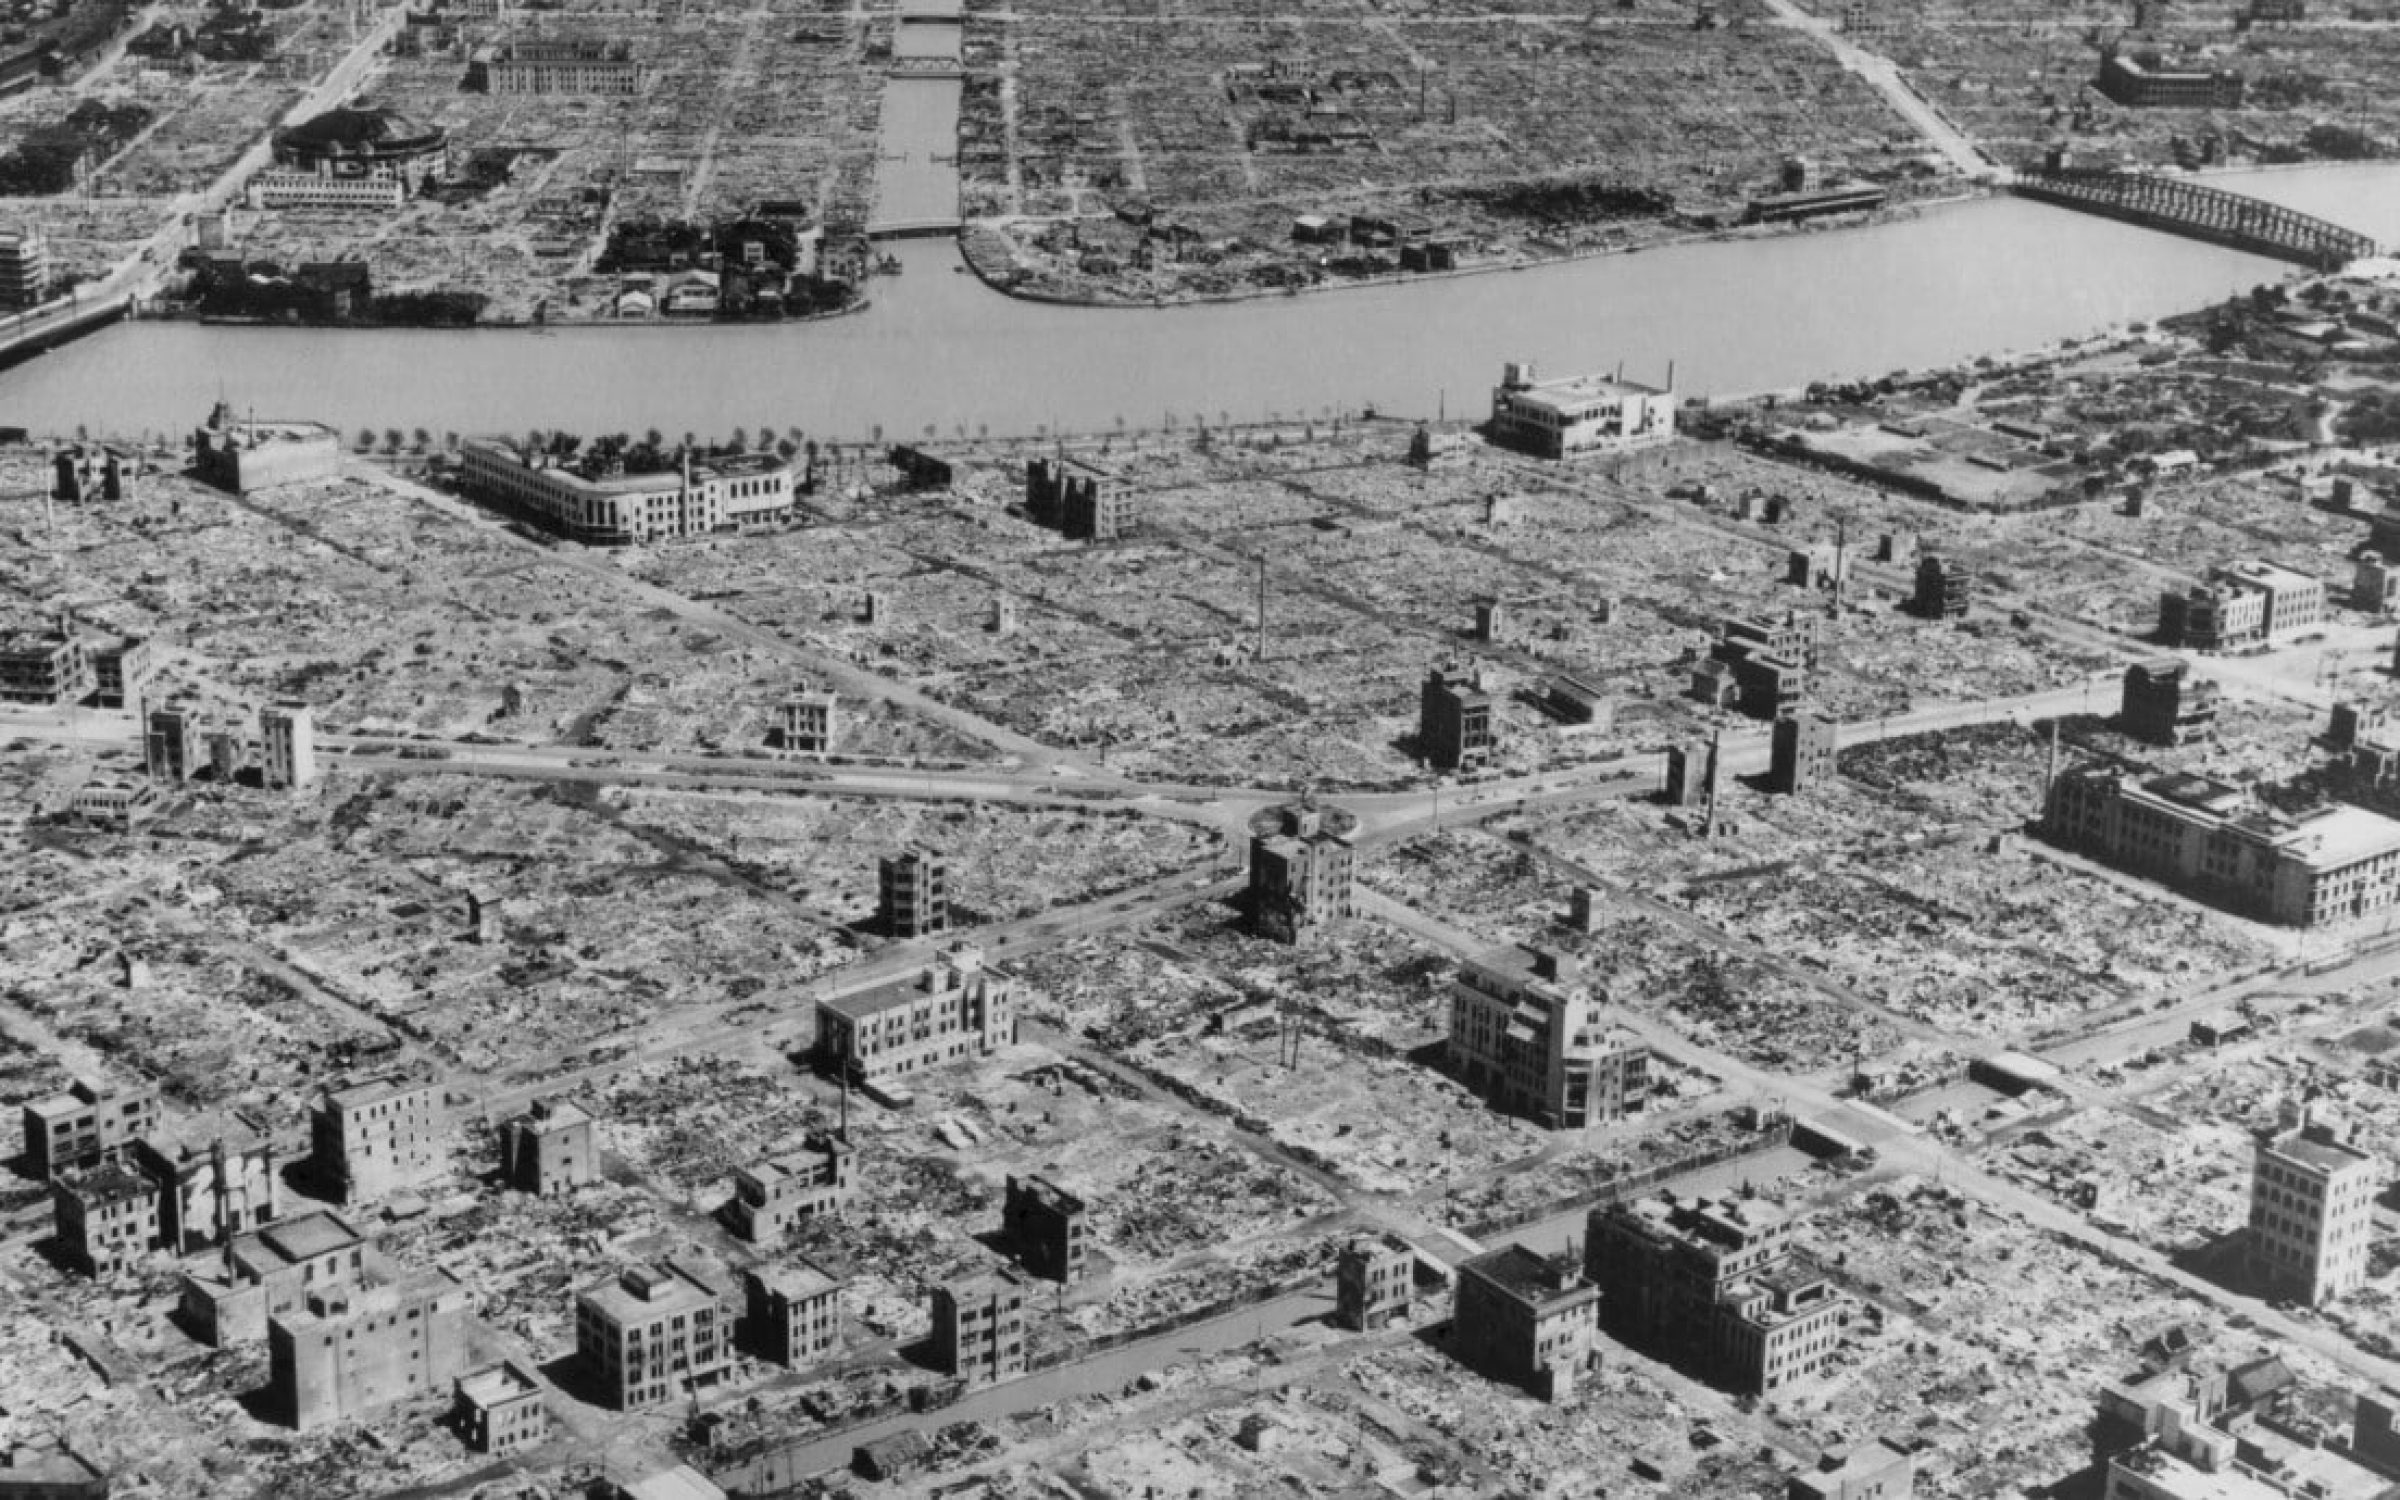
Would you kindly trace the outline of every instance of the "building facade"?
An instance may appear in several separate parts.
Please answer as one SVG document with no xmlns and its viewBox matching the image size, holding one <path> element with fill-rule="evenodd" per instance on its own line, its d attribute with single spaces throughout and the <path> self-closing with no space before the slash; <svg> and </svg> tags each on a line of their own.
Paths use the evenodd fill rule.
<svg viewBox="0 0 2400 1500">
<path fill-rule="evenodd" d="M 2171 746 L 2199 743 L 2213 738 L 2220 695 L 2215 685 L 2195 678 L 2188 662 L 2178 658 L 2163 658 L 2130 666 L 2124 674 L 2119 722 L 2127 734 L 2149 743 Z"/>
<path fill-rule="evenodd" d="M 1303 943 L 1323 933 L 1332 923 L 1354 916 L 1356 850 L 1347 832 L 1335 831 L 1324 812 L 1302 803 L 1274 810 L 1270 828 L 1254 831 L 1250 842 L 1246 919 L 1252 933 L 1286 943 Z"/>
<path fill-rule="evenodd" d="M 1531 364 L 1513 363 L 1504 366 L 1502 383 L 1494 389 L 1489 430 L 1492 441 L 1555 460 L 1593 452 L 1624 452 L 1673 440 L 1677 401 L 1671 390 L 1595 375 L 1539 381 Z"/>
<path fill-rule="evenodd" d="M 1428 672 L 1421 691 L 1418 739 L 1420 756 L 1434 769 L 1453 772 L 1477 771 L 1489 763 L 1494 753 L 1493 700 L 1472 677 L 1438 668 Z"/>
<path fill-rule="evenodd" d="M 329 480 L 339 475 L 341 459 L 339 436 L 329 427 L 314 422 L 236 417 L 227 403 L 218 402 L 206 423 L 194 431 L 192 441 L 193 465 L 202 481 L 240 495 L 281 485 Z"/>
<path fill-rule="evenodd" d="M 2158 636 L 2164 645 L 2196 650 L 2231 650 L 2288 639 L 2298 633 L 2323 626 L 2327 616 L 2327 589 L 2321 577 L 2266 561 L 2253 560 L 2213 569 L 2204 581 L 2181 590 L 2169 590 L 2160 596 Z"/>
<path fill-rule="evenodd" d="M 1793 1260 L 1795 1225 L 1777 1208 L 1756 1200 L 1660 1195 L 1596 1206 L 1586 1218 L 1585 1272 L 1602 1294 L 1603 1324 L 1612 1335 L 1738 1394 L 1771 1396 L 1818 1379 L 1828 1370 L 1849 1315 L 1849 1297 Z"/>
<path fill-rule="evenodd" d="M 317 1211 L 232 1239 L 219 1267 L 187 1269 L 181 1283 L 180 1310 L 183 1320 L 206 1342 L 219 1347 L 265 1339 L 270 1319 L 299 1312 L 309 1296 L 367 1284 L 367 1241 L 353 1225 L 331 1213 Z"/>
<path fill-rule="evenodd" d="M 1802 794 L 1834 777 L 1837 773 L 1838 721 L 1811 714 L 1797 714 L 1777 719 L 1773 725 L 1769 782 L 1771 790 L 1788 794 Z"/>
<path fill-rule="evenodd" d="M 525 509 L 570 539 L 590 545 L 617 546 L 781 524 L 791 518 L 797 492 L 797 471 L 788 463 L 765 453 L 700 459 L 687 454 L 676 469 L 637 474 L 596 466 L 589 475 L 569 461 L 523 452 L 503 438 L 470 438 L 461 443 L 459 479 L 467 491 Z"/>
<path fill-rule="evenodd" d="M 489 91 L 495 95 L 597 94 L 623 97 L 641 94 L 646 76 L 627 43 L 599 38 L 532 38 L 499 45 L 483 63 Z"/>
<path fill-rule="evenodd" d="M 534 1372 L 509 1359 L 459 1375 L 454 1382 L 452 1421 L 472 1451 L 500 1457 L 536 1446 L 546 1437 L 550 1426 L 540 1381 Z"/>
<path fill-rule="evenodd" d="M 1028 1366 L 1024 1331 L 1027 1282 L 1010 1271 L 934 1287 L 931 1296 L 933 1327 L 932 1357 L 936 1367 L 976 1387 L 1023 1376 Z"/>
<path fill-rule="evenodd" d="M 268 1406 L 297 1430 L 306 1431 L 368 1414 L 394 1403 L 450 1387 L 465 1367 L 470 1296 L 453 1274 L 436 1268 L 390 1285 L 339 1288 L 310 1294 L 302 1308 L 270 1318 Z"/>
<path fill-rule="evenodd" d="M 2369 1247 L 2374 1237 L 2373 1204 L 2385 1176 L 2381 1162 L 2351 1144 L 2344 1132 L 2312 1120 L 2288 1132 L 2266 1135 L 2256 1142 L 2246 1250 L 2251 1270 L 2280 1294 L 2318 1305 L 2354 1291 L 2366 1278 Z"/>
<path fill-rule="evenodd" d="M 0 306 L 15 312 L 36 307 L 49 298 L 50 271 L 46 240 L 37 232 L 26 230 L 0 231 Z"/>
<path fill-rule="evenodd" d="M 815 1264 L 804 1260 L 794 1266 L 753 1269 L 743 1272 L 745 1295 L 745 1330 L 749 1346 L 761 1357 L 791 1369 L 808 1366 L 829 1358 L 840 1348 L 840 1282 Z"/>
<path fill-rule="evenodd" d="M 318 776 L 312 709 L 302 702 L 282 701 L 260 709 L 259 718 L 263 748 L 263 778 L 268 789 L 301 790 L 313 784 Z"/>
<path fill-rule="evenodd" d="M 2050 788 L 2041 830 L 2052 841 L 2117 869 L 2159 881 L 2187 895 L 2261 921 L 2303 927 L 2350 920 L 2387 909 L 2400 897 L 2400 823 L 2354 806 L 2327 806 L 2294 815 L 2266 808 L 2239 787 L 2191 774 L 2139 777 L 2104 767 L 2085 767 L 2059 775 Z"/>
<path fill-rule="evenodd" d="M 1521 1246 L 1509 1246 L 1464 1260 L 1457 1266 L 1450 1348 L 1459 1361 L 1487 1377 L 1520 1386 L 1547 1402 L 1567 1401 L 1596 1356 L 1602 1293 L 1581 1276 L 1570 1259 L 1548 1257 Z"/>
<path fill-rule="evenodd" d="M 312 1169 L 345 1205 L 368 1201 L 418 1185 L 441 1169 L 442 1097 L 440 1088 L 432 1082 L 403 1075 L 387 1075 L 325 1092 L 310 1110 Z"/>
<path fill-rule="evenodd" d="M 1028 463 L 1025 493 L 1026 514 L 1037 523 L 1057 530 L 1072 540 L 1113 541 L 1132 526 L 1134 518 L 1132 486 L 1110 470 L 1064 455 L 1050 459 L 1035 459 Z"/>
<path fill-rule="evenodd" d="M 2232 71 L 2165 68 L 2156 56 L 2136 57 L 2112 50 L 2103 55 L 2094 86 L 2110 100 L 2130 108 L 2173 108 L 2230 110 L 2243 108 L 2247 80 Z"/>
<path fill-rule="evenodd" d="M 843 1209 L 855 1193 L 854 1147 L 836 1135 L 812 1136 L 804 1149 L 737 1169 L 734 1175 L 735 1194 L 723 1209 L 726 1225 L 739 1237 L 751 1243 L 772 1243 L 785 1237 L 804 1220 Z"/>
<path fill-rule="evenodd" d="M 79 1078 L 64 1092 L 30 1102 L 22 1108 L 25 1165 L 38 1181 L 66 1168 L 92 1164 L 157 1128 L 162 1114 L 156 1090 L 112 1087 Z"/>
<path fill-rule="evenodd" d="M 1353 1237 L 1337 1254 L 1335 1322 L 1356 1332 L 1378 1331 L 1397 1318 L 1404 1317 L 1413 1299 L 1415 1252 L 1407 1242 L 1388 1232 Z"/>
<path fill-rule="evenodd" d="M 598 1179 L 600 1166 L 595 1122 L 590 1113 L 568 1099 L 536 1098 L 525 1112 L 502 1123 L 500 1139 L 503 1177 L 514 1190 L 541 1196 L 563 1193 Z"/>
<path fill-rule="evenodd" d="M 985 964 L 979 947 L 960 945 L 945 950 L 918 977 L 852 995 L 817 1001 L 818 1056 L 826 1068 L 868 1085 L 888 1084 L 920 1069 L 966 1057 L 986 1055 L 1015 1040 L 1015 979 L 1005 971 Z"/>
<path fill-rule="evenodd" d="M 63 623 L 54 626 L 17 628 L 0 633 L 0 701 L 56 706 L 80 702 L 94 691 L 95 675 L 89 644 Z"/>
<path fill-rule="evenodd" d="M 1063 1283 L 1079 1279 L 1087 1269 L 1088 1233 L 1085 1201 L 1041 1176 L 1011 1174 L 1006 1179 L 1001 1232 L 1011 1254 L 1030 1275 Z"/>
<path fill-rule="evenodd" d="M 576 1302 L 577 1356 L 597 1398 L 615 1410 L 634 1410 L 661 1404 L 696 1386 L 712 1383 L 731 1366 L 733 1321 L 717 1286 L 682 1264 L 672 1260 L 631 1269 L 583 1293 Z"/>
<path fill-rule="evenodd" d="M 1452 1072 L 1499 1110 L 1522 1115 L 1547 1129 L 1574 1129 L 1618 1119 L 1640 1108 L 1648 1090 L 1649 1050 L 1630 1032 L 1598 1023 L 1592 1016 L 1594 1001 L 1573 958 L 1542 950 L 1500 949 L 1462 965 L 1452 987 L 1447 1059 Z"/>
<path fill-rule="evenodd" d="M 158 1234 L 168 1247 L 180 1254 L 223 1243 L 271 1224 L 280 1214 L 280 1184 L 274 1147 L 265 1134 L 245 1124 L 213 1134 L 205 1143 L 157 1131 L 144 1136 L 133 1144 L 133 1162 L 154 1185 L 159 1199 Z"/>
<path fill-rule="evenodd" d="M 899 938 L 914 938 L 947 932 L 951 926 L 947 882 L 947 859 L 939 850 L 920 845 L 878 859 L 878 921 L 885 933 Z"/>
<path fill-rule="evenodd" d="M 112 1159 L 61 1170 L 50 1179 L 56 1239 L 65 1258 L 88 1276 L 113 1276 L 140 1261 L 158 1242 L 158 1195 L 152 1182 L 141 1173 Z"/>
<path fill-rule="evenodd" d="M 1912 611 L 1924 619 L 1941 620 L 1964 618 L 1971 612 L 1974 587 L 1974 573 L 1963 563 L 1928 554 L 1920 558 L 1916 569 Z"/>
</svg>

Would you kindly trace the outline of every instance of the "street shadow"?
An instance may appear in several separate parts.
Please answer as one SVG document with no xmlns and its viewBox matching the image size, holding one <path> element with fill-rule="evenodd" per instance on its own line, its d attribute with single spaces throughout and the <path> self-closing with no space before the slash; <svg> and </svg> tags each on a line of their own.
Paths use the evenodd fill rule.
<svg viewBox="0 0 2400 1500">
<path fill-rule="evenodd" d="M 2176 1268 L 2205 1280 L 2234 1295 L 2264 1298 L 2272 1291 L 2248 1266 L 2246 1253 L 2249 1231 L 2244 1225 L 2209 1237 L 2175 1252 L 2168 1259 Z"/>
</svg>

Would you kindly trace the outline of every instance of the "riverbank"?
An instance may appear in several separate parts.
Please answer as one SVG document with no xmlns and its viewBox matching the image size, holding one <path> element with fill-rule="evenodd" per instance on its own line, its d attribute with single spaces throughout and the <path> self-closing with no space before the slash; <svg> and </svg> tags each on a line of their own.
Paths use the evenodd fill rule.
<svg viewBox="0 0 2400 1500">
<path fill-rule="evenodd" d="M 960 237 L 960 259 L 986 288 L 1015 300 L 1046 306 L 1128 310 L 1192 307 L 1287 299 L 1325 292 L 1369 290 L 1523 272 L 1699 244 L 1736 244 L 1866 229 L 1914 220 L 1925 210 L 1991 198 L 1997 190 L 1985 184 L 1962 184 L 1954 191 L 1895 204 L 1876 211 L 1782 225 L 1694 228 L 1628 243 L 1572 247 L 1551 255 L 1534 255 L 1423 272 L 1400 271 L 1366 276 L 1331 276 L 1303 285 L 1261 286 L 1226 291 L 1143 298 L 1072 295 L 1039 287 L 1029 287 L 992 268 L 976 250 L 999 235 L 987 226 L 970 223 Z M 1011 261 L 1008 272 L 1020 269 Z"/>
</svg>

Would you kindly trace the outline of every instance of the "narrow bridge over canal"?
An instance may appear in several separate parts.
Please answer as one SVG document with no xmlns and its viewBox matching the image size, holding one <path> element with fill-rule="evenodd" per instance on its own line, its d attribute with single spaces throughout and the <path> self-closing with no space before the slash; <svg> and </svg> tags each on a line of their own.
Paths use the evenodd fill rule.
<svg viewBox="0 0 2400 1500">
<path fill-rule="evenodd" d="M 2034 169 L 2021 170 L 2009 185 L 2019 195 L 2325 270 L 2381 252 L 2369 236 L 2299 212 L 2188 179 L 2122 172 L 2110 169 Z"/>
</svg>

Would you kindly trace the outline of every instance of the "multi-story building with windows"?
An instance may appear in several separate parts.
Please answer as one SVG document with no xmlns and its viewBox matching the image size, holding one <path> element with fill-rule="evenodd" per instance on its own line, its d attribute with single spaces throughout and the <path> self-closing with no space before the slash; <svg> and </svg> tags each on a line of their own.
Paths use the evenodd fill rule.
<svg viewBox="0 0 2400 1500">
<path fill-rule="evenodd" d="M 902 938 L 913 938 L 948 932 L 951 924 L 947 877 L 949 861 L 939 850 L 921 844 L 878 859 L 878 921 L 887 934 Z"/>
<path fill-rule="evenodd" d="M 90 1276 L 111 1276 L 140 1260 L 158 1241 L 158 1195 L 154 1184 L 145 1175 L 112 1159 L 60 1170 L 51 1180 L 55 1234 L 66 1259 Z"/>
<path fill-rule="evenodd" d="M 1621 452 L 1670 441 L 1674 437 L 1677 400 L 1671 388 L 1653 387 L 1606 376 L 1590 375 L 1540 381 L 1530 363 L 1505 364 L 1502 382 L 1493 392 L 1489 436 L 1496 442 L 1555 460 L 1593 452 Z"/>
<path fill-rule="evenodd" d="M 764 1358 L 787 1367 L 802 1367 L 830 1357 L 840 1347 L 840 1282 L 815 1264 L 804 1260 L 793 1266 L 745 1270 L 745 1335 L 751 1349 Z"/>
<path fill-rule="evenodd" d="M 945 950 L 914 979 L 817 1002 L 818 1056 L 825 1067 L 863 1084 L 879 1087 L 926 1067 L 992 1051 L 1015 1040 L 1015 978 L 1001 969 L 985 965 L 980 948 L 963 944 Z"/>
<path fill-rule="evenodd" d="M 735 1194 L 721 1212 L 725 1223 L 738 1237 L 753 1243 L 771 1243 L 781 1239 L 804 1220 L 843 1208 L 855 1193 L 855 1153 L 849 1142 L 831 1134 L 811 1137 L 804 1149 L 742 1167 L 734 1173 Z"/>
<path fill-rule="evenodd" d="M 630 1269 L 578 1296 L 576 1312 L 577 1355 L 598 1399 L 615 1410 L 633 1410 L 661 1404 L 696 1386 L 712 1383 L 731 1366 L 733 1321 L 723 1293 L 714 1284 L 680 1262 L 670 1261 Z"/>
<path fill-rule="evenodd" d="M 265 1338 L 269 1319 L 299 1311 L 308 1297 L 368 1282 L 367 1242 L 353 1225 L 333 1214 L 319 1211 L 236 1237 L 228 1244 L 220 1267 L 185 1271 L 179 1304 L 184 1321 L 207 1342 L 218 1347 Z"/>
<path fill-rule="evenodd" d="M 1596 1353 L 1601 1295 L 1567 1258 L 1551 1258 L 1521 1246 L 1509 1246 L 1462 1261 L 1457 1268 L 1451 1336 L 1451 1351 L 1466 1365 L 1491 1378 L 1519 1385 L 1541 1398 L 1552 1402 L 1567 1400 Z"/>
<path fill-rule="evenodd" d="M 268 1137 L 249 1123 L 235 1120 L 207 1134 L 154 1132 L 137 1139 L 132 1148 L 133 1162 L 155 1186 L 159 1201 L 158 1234 L 168 1247 L 180 1254 L 224 1242 L 265 1227 L 280 1215 L 280 1184 L 274 1147 Z"/>
<path fill-rule="evenodd" d="M 776 525 L 792 517 L 798 475 L 792 465 L 768 453 L 699 458 L 687 455 L 677 468 L 643 473 L 526 453 L 503 438 L 471 438 L 461 443 L 459 479 L 463 487 L 473 493 L 523 508 L 570 539 L 591 545 L 614 546 Z"/>
<path fill-rule="evenodd" d="M 300 790 L 314 783 L 318 775 L 312 709 L 304 703 L 284 701 L 260 709 L 259 718 L 263 748 L 263 777 L 266 788 Z"/>
<path fill-rule="evenodd" d="M 0 701 L 56 706 L 80 702 L 95 690 L 95 674 L 88 642 L 63 622 L 54 625 L 13 628 L 0 632 Z"/>
<path fill-rule="evenodd" d="M 162 1115 L 156 1090 L 110 1087 L 79 1078 L 64 1092 L 29 1102 L 23 1107 L 24 1153 L 29 1174 L 41 1180 L 64 1168 L 92 1164 L 158 1127 Z"/>
<path fill-rule="evenodd" d="M 646 74 L 627 43 L 601 38 L 525 38 L 500 45 L 481 61 L 489 92 L 495 95 L 591 94 L 629 96 L 641 94 Z"/>
<path fill-rule="evenodd" d="M 1134 524 L 1134 495 L 1129 484 L 1113 472 L 1081 460 L 1062 456 L 1051 459 L 1034 459 L 1028 464 L 1025 494 L 1026 512 L 1036 523 L 1056 529 L 1071 539 L 1110 542 Z"/>
<path fill-rule="evenodd" d="M 973 1385 L 988 1385 L 1026 1374 L 1027 1355 L 1024 1331 L 1027 1283 L 1013 1272 L 1002 1272 L 935 1287 L 932 1293 L 933 1338 L 932 1357 L 936 1367 Z"/>
<path fill-rule="evenodd" d="M 1793 1259 L 1794 1223 L 1777 1208 L 1757 1200 L 1659 1195 L 1595 1207 L 1586 1219 L 1585 1274 L 1601 1290 L 1604 1326 L 1612 1335 L 1740 1394 L 1771 1396 L 1822 1377 L 1839 1346 L 1851 1303 L 1846 1295 Z"/>
<path fill-rule="evenodd" d="M 1386 1232 L 1354 1237 L 1338 1252 L 1336 1266 L 1336 1322 L 1361 1333 L 1378 1330 L 1406 1312 L 1413 1296 L 1416 1253 L 1405 1240 Z"/>
<path fill-rule="evenodd" d="M 2112 50 L 2103 54 L 2094 86 L 2111 100 L 2131 108 L 2239 109 L 2243 106 L 2247 81 L 2239 74 L 2225 70 L 2177 69 L 2165 67 L 2156 55 L 2135 56 Z"/>
<path fill-rule="evenodd" d="M 518 1191 L 538 1195 L 557 1194 L 599 1179 L 599 1159 L 595 1123 L 590 1113 L 570 1100 L 537 1097 L 524 1112 L 504 1122 L 501 1128 L 502 1172 L 509 1186 Z"/>
<path fill-rule="evenodd" d="M 1631 1032 L 1599 1023 L 1592 1016 L 1594 1001 L 1573 958 L 1546 950 L 1500 948 L 1462 966 L 1453 982 L 1447 1056 L 1452 1072 L 1501 1110 L 1523 1115 L 1548 1129 L 1572 1129 L 1616 1119 L 1640 1108 L 1648 1087 L 1649 1050 Z"/>
<path fill-rule="evenodd" d="M 1010 1252 L 1030 1275 L 1059 1282 L 1075 1281 L 1085 1273 L 1088 1255 L 1088 1229 L 1085 1200 L 1041 1176 L 1011 1174 L 1006 1179 L 1001 1232 Z"/>
<path fill-rule="evenodd" d="M 2348 920 L 2388 909 L 2400 898 L 2400 822 L 2348 805 L 2325 806 L 2295 814 L 2268 808 L 2240 787 L 2187 773 L 2140 777 L 2106 767 L 2085 767 L 2058 776 L 2051 785 L 2041 829 L 2054 842 L 2123 871 L 2157 880 L 2179 891 L 2254 919 L 2290 926 L 2313 926 Z"/>
<path fill-rule="evenodd" d="M 302 1432 L 373 1412 L 390 1404 L 449 1387 L 465 1366 L 470 1298 L 466 1289 L 450 1272 L 434 1269 L 386 1285 L 338 1287 L 311 1294 L 302 1307 L 269 1319 L 268 1408 Z"/>
<path fill-rule="evenodd" d="M 2373 1205 L 2385 1177 L 2381 1161 L 2352 1145 L 2344 1132 L 2313 1119 L 2292 1130 L 2264 1136 L 2256 1142 L 2246 1250 L 2251 1270 L 2280 1294 L 2320 1305 L 2362 1285 L 2373 1236 Z"/>
<path fill-rule="evenodd" d="M 28 230 L 0 231 L 0 309 L 19 311 L 38 306 L 49 297 L 50 271 L 46 241 L 39 233 Z"/>
<path fill-rule="evenodd" d="M 1444 771 L 1474 771 L 1486 766 L 1494 753 L 1493 700 L 1472 675 L 1436 668 L 1429 672 L 1421 688 L 1418 743 L 1420 756 L 1434 769 Z"/>
<path fill-rule="evenodd" d="M 1265 828 L 1255 823 L 1250 844 L 1246 918 L 1253 933 L 1287 943 L 1305 942 L 1354 914 L 1355 849 L 1348 829 L 1354 824 L 1347 813 L 1328 814 L 1309 804 L 1294 804 L 1260 816 Z"/>
<path fill-rule="evenodd" d="M 498 1457 L 540 1444 L 550 1428 L 539 1376 L 511 1359 L 460 1375 L 454 1383 L 453 1422 L 473 1451 Z"/>
<path fill-rule="evenodd" d="M 346 1204 L 371 1200 L 421 1183 L 440 1171 L 443 1104 L 440 1087 L 427 1079 L 394 1074 L 327 1091 L 311 1108 L 312 1171 Z"/>
</svg>

